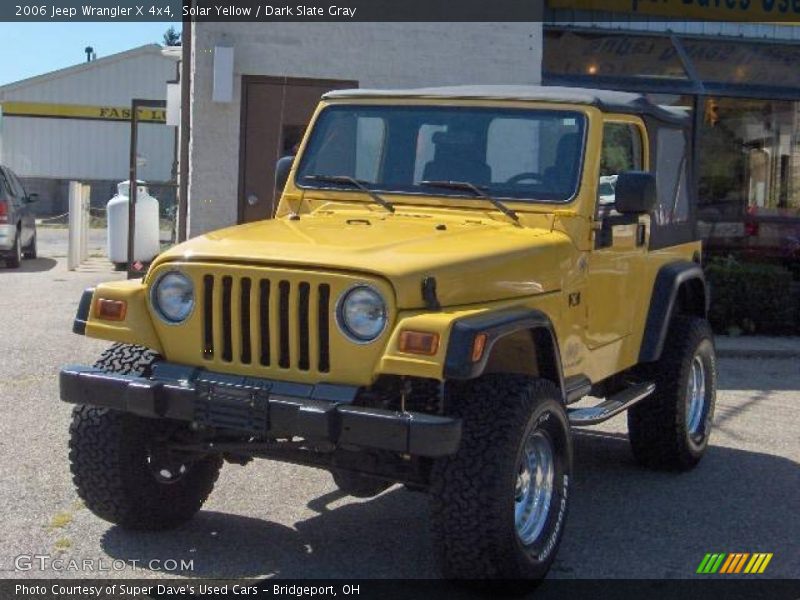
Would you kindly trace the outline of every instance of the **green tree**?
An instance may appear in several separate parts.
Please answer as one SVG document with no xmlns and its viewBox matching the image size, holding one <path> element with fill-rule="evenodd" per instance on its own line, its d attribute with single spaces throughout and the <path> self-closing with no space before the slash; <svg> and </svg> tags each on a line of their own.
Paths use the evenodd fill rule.
<svg viewBox="0 0 800 600">
<path fill-rule="evenodd" d="M 166 46 L 181 46 L 181 34 L 172 26 L 170 26 L 163 35 L 163 44 Z"/>
</svg>

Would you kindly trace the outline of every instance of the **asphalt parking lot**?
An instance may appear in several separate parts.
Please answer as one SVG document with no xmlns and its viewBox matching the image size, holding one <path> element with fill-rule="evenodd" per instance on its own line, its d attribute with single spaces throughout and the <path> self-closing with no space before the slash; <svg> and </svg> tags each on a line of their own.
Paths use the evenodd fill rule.
<svg viewBox="0 0 800 600">
<path fill-rule="evenodd" d="M 15 271 L 0 269 L 0 401 L 2 405 L 0 461 L 0 577 L 160 577 L 176 575 L 159 569 L 167 559 L 192 561 L 193 569 L 176 573 L 186 577 L 249 577 L 436 578 L 427 530 L 429 513 L 426 496 L 396 487 L 373 499 L 359 500 L 338 495 L 328 473 L 260 460 L 245 467 L 226 465 L 206 507 L 192 522 L 173 532 L 131 534 L 98 519 L 82 507 L 71 485 L 66 450 L 70 407 L 58 401 L 57 369 L 65 363 L 91 363 L 107 343 L 72 335 L 71 324 L 82 289 L 99 281 L 121 277 L 98 255 L 76 273 L 66 271 L 64 231 L 40 230 L 40 258 Z M 551 575 L 557 578 L 690 578 L 706 552 L 774 552 L 766 577 L 800 578 L 800 520 L 797 515 L 800 486 L 800 371 L 797 359 L 726 359 L 720 361 L 720 390 L 712 446 L 699 468 L 688 474 L 653 473 L 636 467 L 628 449 L 624 416 L 577 435 L 573 502 L 563 543 Z M 90 572 L 15 569 L 15 557 L 33 554 L 92 560 L 97 565 L 138 564 L 142 570 Z M 103 238 L 94 232 L 90 240 L 90 254 L 101 255 Z"/>
</svg>

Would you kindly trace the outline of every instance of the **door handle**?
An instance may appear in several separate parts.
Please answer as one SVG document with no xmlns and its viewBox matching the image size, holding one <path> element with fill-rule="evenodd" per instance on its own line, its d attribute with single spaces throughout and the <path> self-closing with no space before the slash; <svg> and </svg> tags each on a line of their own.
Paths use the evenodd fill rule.
<svg viewBox="0 0 800 600">
<path fill-rule="evenodd" d="M 248 205 L 253 206 L 255 206 L 259 201 L 259 200 L 258 196 L 254 194 L 251 194 L 247 196 L 247 201 Z"/>
</svg>

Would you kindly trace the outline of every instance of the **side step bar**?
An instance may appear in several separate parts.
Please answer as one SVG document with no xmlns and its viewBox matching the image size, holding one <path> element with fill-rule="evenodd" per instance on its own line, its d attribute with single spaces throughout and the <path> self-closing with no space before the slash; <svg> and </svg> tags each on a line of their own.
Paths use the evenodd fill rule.
<svg viewBox="0 0 800 600">
<path fill-rule="evenodd" d="M 645 382 L 631 386 L 595 406 L 583 408 L 571 408 L 567 410 L 570 424 L 574 426 L 586 426 L 598 424 L 609 419 L 651 395 L 655 390 L 655 383 Z"/>
</svg>

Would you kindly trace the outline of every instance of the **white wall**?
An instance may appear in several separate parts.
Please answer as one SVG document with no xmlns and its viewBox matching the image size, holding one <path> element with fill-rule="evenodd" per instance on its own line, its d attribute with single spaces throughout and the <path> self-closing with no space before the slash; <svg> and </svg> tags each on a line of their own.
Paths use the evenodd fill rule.
<svg viewBox="0 0 800 600">
<path fill-rule="evenodd" d="M 4 117 L 1 126 L 3 145 L 2 163 L 22 177 L 106 180 L 121 181 L 129 176 L 130 124 L 125 122 L 91 121 L 86 120 L 18 117 Z M 174 152 L 175 128 L 160 124 L 142 123 L 138 130 L 138 154 L 148 162 L 137 170 L 137 177 L 149 181 L 170 181 Z"/>
<path fill-rule="evenodd" d="M 239 168 L 241 81 L 242 74 L 356 80 L 363 87 L 408 87 L 478 83 L 486 84 L 499 83 L 536 84 L 541 81 L 542 23 L 194 23 L 193 58 L 188 226 L 190 236 L 236 223 Z M 218 45 L 234 47 L 234 97 L 232 103 L 212 103 L 213 48 Z"/>
<path fill-rule="evenodd" d="M 128 174 L 130 131 L 129 123 L 123 122 L 5 116 L 0 121 L 0 137 L 2 141 L 0 160 L 22 177 L 117 180 L 125 179 Z M 132 50 L 5 86 L 0 89 L 0 101 L 129 107 L 133 98 L 163 100 L 166 96 L 166 81 L 176 79 L 176 61 L 162 56 L 160 46 L 152 45 L 145 48 Z M 140 178 L 156 181 L 170 180 L 174 153 L 175 128 L 159 124 L 141 124 L 139 130 L 139 154 L 147 158 L 147 165 L 141 169 Z"/>
</svg>

